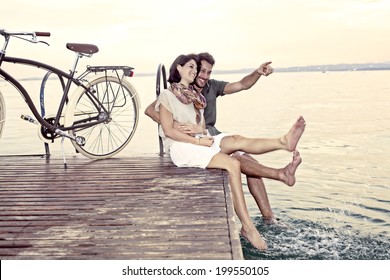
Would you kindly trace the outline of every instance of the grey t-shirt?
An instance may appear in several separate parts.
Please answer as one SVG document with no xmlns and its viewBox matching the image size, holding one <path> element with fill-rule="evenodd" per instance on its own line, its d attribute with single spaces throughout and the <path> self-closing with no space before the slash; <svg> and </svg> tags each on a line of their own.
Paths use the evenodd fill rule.
<svg viewBox="0 0 390 280">
<path fill-rule="evenodd" d="M 207 105 L 204 111 L 204 115 L 205 119 L 206 127 L 211 135 L 216 135 L 221 133 L 215 126 L 217 116 L 216 99 L 218 96 L 222 96 L 224 95 L 223 91 L 228 82 L 223 81 L 219 81 L 212 79 L 210 79 L 205 87 L 203 88 L 202 93 L 205 97 L 207 101 Z"/>
</svg>

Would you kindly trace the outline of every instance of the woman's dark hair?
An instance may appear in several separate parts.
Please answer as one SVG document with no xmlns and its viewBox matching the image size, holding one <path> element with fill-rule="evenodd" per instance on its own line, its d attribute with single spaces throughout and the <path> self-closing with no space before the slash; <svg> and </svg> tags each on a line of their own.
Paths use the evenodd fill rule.
<svg viewBox="0 0 390 280">
<path fill-rule="evenodd" d="M 191 54 L 187 55 L 181 55 L 176 58 L 172 64 L 169 71 L 169 75 L 168 82 L 171 83 L 176 83 L 180 82 L 181 78 L 181 77 L 177 69 L 178 64 L 179 65 L 183 66 L 188 62 L 191 60 L 195 60 L 195 61 L 199 66 L 198 60 L 198 56 L 195 54 Z"/>
</svg>

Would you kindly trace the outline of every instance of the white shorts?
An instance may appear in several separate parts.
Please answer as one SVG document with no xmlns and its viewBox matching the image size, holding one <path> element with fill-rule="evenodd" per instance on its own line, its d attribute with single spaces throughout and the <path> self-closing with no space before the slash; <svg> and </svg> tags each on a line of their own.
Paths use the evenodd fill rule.
<svg viewBox="0 0 390 280">
<path fill-rule="evenodd" d="M 216 136 L 213 136 L 214 142 L 212 146 L 210 147 L 181 142 L 174 142 L 170 147 L 170 156 L 174 164 L 179 167 L 195 167 L 206 168 L 209 163 L 213 157 L 221 151 L 220 147 L 220 143 L 223 137 L 227 136 L 227 134 L 220 134 Z"/>
<path fill-rule="evenodd" d="M 209 147 L 187 143 L 179 142 L 175 142 L 171 145 L 170 150 L 170 156 L 174 164 L 179 167 L 195 167 L 206 168 L 214 156 L 221 151 L 220 144 L 221 141 L 224 137 L 232 135 L 227 133 L 222 133 L 215 136 L 210 136 L 214 138 L 213 146 Z M 245 152 L 238 151 L 241 155 Z"/>
</svg>

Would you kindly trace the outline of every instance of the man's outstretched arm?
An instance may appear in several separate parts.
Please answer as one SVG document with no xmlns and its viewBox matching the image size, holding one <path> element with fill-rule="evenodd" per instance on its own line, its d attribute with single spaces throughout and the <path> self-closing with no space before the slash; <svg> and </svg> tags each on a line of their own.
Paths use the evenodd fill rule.
<svg viewBox="0 0 390 280">
<path fill-rule="evenodd" d="M 267 76 L 273 73 L 274 69 L 269 65 L 273 62 L 265 62 L 258 68 L 250 74 L 246 76 L 239 81 L 231 83 L 229 83 L 225 86 L 224 93 L 225 94 L 230 94 L 249 89 L 258 81 L 261 76 Z"/>
</svg>

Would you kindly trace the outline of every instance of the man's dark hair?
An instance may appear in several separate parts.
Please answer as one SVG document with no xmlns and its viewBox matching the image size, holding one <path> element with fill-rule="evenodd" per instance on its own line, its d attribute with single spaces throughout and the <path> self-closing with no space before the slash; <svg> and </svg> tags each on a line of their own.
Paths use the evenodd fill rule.
<svg viewBox="0 0 390 280">
<path fill-rule="evenodd" d="M 188 62 L 191 60 L 195 60 L 195 61 L 198 65 L 198 56 L 195 54 L 191 54 L 187 55 L 182 55 L 178 56 L 172 64 L 170 68 L 168 82 L 171 83 L 176 83 L 180 82 L 181 78 L 181 77 L 177 69 L 177 65 L 179 65 L 183 66 Z"/>
<path fill-rule="evenodd" d="M 207 61 L 207 62 L 213 66 L 214 66 L 215 62 L 215 60 L 212 55 L 207 52 L 202 52 L 204 53 L 199 53 L 198 55 L 198 59 L 199 63 L 203 60 Z"/>
</svg>

